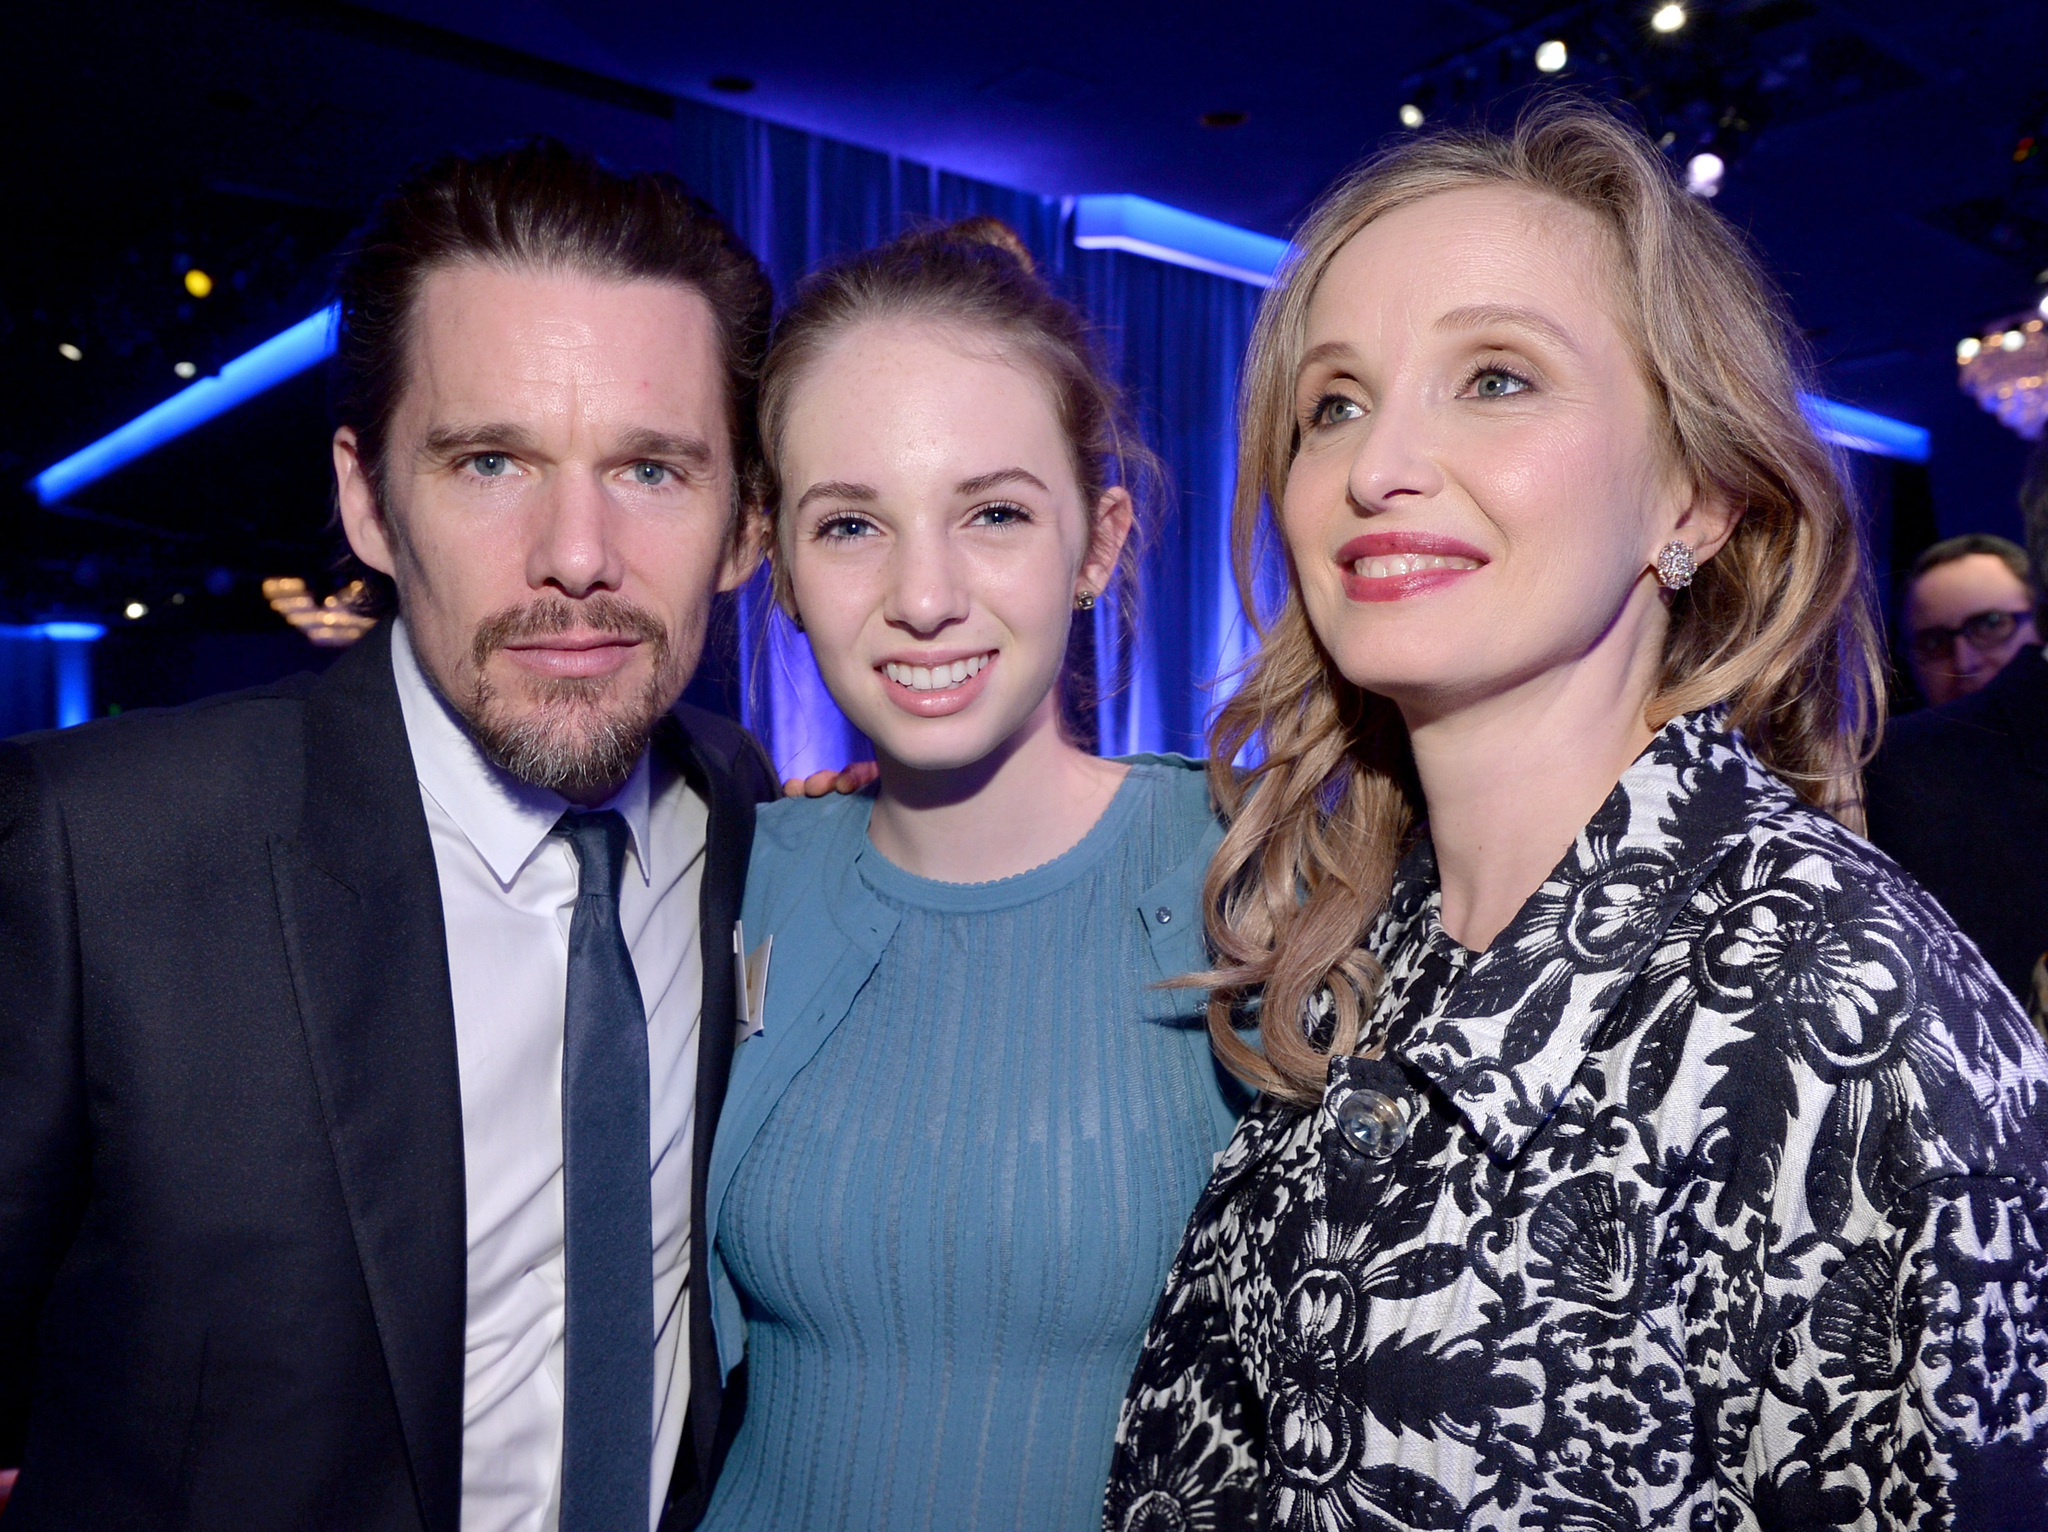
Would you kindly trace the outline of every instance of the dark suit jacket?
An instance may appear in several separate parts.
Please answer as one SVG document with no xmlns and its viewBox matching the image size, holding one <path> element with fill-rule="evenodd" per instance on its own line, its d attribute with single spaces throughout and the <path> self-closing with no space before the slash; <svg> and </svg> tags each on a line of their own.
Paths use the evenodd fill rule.
<svg viewBox="0 0 2048 1532">
<path fill-rule="evenodd" d="M 458 1529 L 466 1262 L 463 1138 L 452 1006 L 436 868 L 391 669 L 388 629 L 375 631 L 321 677 L 0 745 L 0 1461 L 23 1466 L 5 1532 L 42 1528 Z M 710 715 L 682 709 L 656 736 L 709 805 L 694 1188 L 701 1201 L 734 1039 L 733 934 L 758 801 L 773 792 L 773 773 L 745 731 Z M 666 1528 L 695 1522 L 720 1434 L 702 1219 L 692 1220 L 692 1402 Z"/>
<path fill-rule="evenodd" d="M 2048 947 L 2048 664 L 2039 645 L 2022 649 L 1982 690 L 1944 706 L 1896 719 L 1866 777 L 1870 838 L 1938 899 L 2026 1006 L 2034 965 Z"/>
</svg>

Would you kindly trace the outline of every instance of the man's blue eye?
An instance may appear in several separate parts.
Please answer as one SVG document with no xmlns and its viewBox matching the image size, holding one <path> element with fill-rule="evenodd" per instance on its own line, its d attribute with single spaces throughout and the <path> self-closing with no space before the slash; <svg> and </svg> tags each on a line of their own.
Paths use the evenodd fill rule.
<svg viewBox="0 0 2048 1532">
<path fill-rule="evenodd" d="M 502 476 L 509 471 L 511 465 L 509 457 L 502 453 L 491 452 L 478 454 L 472 461 L 472 467 L 480 476 L 489 477 Z"/>
<path fill-rule="evenodd" d="M 637 482 L 646 487 L 654 487 L 666 482 L 669 472 L 665 465 L 651 462 L 642 462 L 634 465 L 632 470 Z"/>
</svg>

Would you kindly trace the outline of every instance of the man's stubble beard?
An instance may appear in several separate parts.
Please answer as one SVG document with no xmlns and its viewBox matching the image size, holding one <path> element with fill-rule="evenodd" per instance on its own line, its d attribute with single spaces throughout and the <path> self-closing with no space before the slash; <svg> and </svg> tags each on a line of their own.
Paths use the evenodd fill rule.
<svg viewBox="0 0 2048 1532">
<path fill-rule="evenodd" d="M 515 777 L 575 801 L 592 802 L 608 797 L 626 782 L 649 742 L 655 727 L 680 695 L 689 676 L 684 651 L 654 614 L 619 597 L 601 594 L 575 603 L 563 597 L 547 598 L 500 612 L 480 625 L 472 641 L 470 658 L 475 679 L 466 696 L 449 698 L 489 760 Z M 617 677 L 532 679 L 526 683 L 534 700 L 524 708 L 508 703 L 489 679 L 488 660 L 510 642 L 574 630 L 592 631 L 639 639 L 652 655 L 649 678 L 639 689 L 618 697 L 624 684 Z"/>
</svg>

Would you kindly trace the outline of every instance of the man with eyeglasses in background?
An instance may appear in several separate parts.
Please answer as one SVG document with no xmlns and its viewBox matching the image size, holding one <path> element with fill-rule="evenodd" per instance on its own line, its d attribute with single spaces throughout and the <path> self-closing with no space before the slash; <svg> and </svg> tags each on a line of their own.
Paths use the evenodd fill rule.
<svg viewBox="0 0 2048 1532">
<path fill-rule="evenodd" d="M 1904 603 L 1906 646 L 1913 677 L 1927 704 L 1938 707 L 1984 688 L 2025 645 L 2039 643 L 2026 551 L 2006 539 L 1984 534 L 1968 534 L 1941 541 L 1923 552 L 1912 567 Z"/>
<path fill-rule="evenodd" d="M 1915 564 L 1905 603 L 1906 644 L 1915 678 L 1931 707 L 1895 719 L 1866 775 L 1869 836 L 1937 897 L 2035 1018 L 2048 1031 L 2048 741 L 2048 667 L 2039 638 L 2048 570 L 2048 451 L 2036 451 L 2020 490 L 2027 553 L 2001 538 L 1973 535 L 1935 544 Z"/>
</svg>

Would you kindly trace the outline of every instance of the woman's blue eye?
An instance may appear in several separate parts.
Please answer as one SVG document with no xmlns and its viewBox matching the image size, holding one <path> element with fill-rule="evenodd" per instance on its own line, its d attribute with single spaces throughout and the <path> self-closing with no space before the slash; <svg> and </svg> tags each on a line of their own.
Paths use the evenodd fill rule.
<svg viewBox="0 0 2048 1532">
<path fill-rule="evenodd" d="M 634 464 L 631 471 L 636 483 L 644 487 L 657 487 L 666 482 L 671 472 L 666 465 L 652 462 L 642 462 Z"/>
<path fill-rule="evenodd" d="M 1487 369 L 1476 375 L 1471 386 L 1479 398 L 1502 398 L 1525 391 L 1529 386 L 1526 380 L 1514 374 L 1498 369 Z"/>
<path fill-rule="evenodd" d="M 1003 526 L 1029 520 L 1029 513 L 1022 507 L 1011 503 L 1003 502 L 981 507 L 976 511 L 975 520 L 982 524 Z"/>
<path fill-rule="evenodd" d="M 821 539 L 834 540 L 851 540 L 866 536 L 870 525 L 861 518 L 849 516 L 827 518 L 818 524 L 815 535 Z"/>
<path fill-rule="evenodd" d="M 478 453 L 471 461 L 471 466 L 480 477 L 502 477 L 511 470 L 511 460 L 507 454 L 495 452 Z"/>
<path fill-rule="evenodd" d="M 1364 413 L 1363 407 L 1355 400 L 1343 396 L 1331 395 L 1318 400 L 1310 416 L 1314 425 L 1332 425 L 1362 418 Z"/>
</svg>

